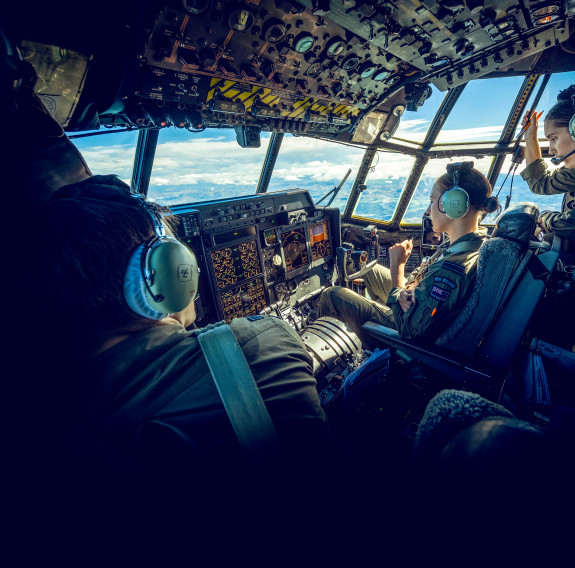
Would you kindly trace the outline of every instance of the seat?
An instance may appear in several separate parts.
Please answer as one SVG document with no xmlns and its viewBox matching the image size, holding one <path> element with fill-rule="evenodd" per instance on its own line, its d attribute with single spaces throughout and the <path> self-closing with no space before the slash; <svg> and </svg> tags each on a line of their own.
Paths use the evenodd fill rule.
<svg viewBox="0 0 575 568">
<path fill-rule="evenodd" d="M 514 355 L 545 288 L 547 279 L 555 267 L 561 243 L 556 236 L 551 246 L 531 240 L 539 213 L 538 208 L 533 203 L 521 203 L 507 210 L 499 217 L 492 235 L 482 246 L 479 252 L 476 280 L 467 304 L 453 324 L 440 335 L 433 344 L 403 339 L 396 331 L 374 322 L 365 323 L 362 329 L 383 346 L 391 348 L 404 360 L 416 360 L 448 379 L 452 386 L 480 393 L 489 398 L 496 399 L 504 379 L 512 363 Z"/>
</svg>

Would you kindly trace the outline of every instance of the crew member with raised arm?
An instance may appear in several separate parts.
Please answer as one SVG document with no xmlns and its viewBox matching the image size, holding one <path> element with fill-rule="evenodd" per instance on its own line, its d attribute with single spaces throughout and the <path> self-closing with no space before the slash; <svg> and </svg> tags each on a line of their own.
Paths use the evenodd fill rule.
<svg viewBox="0 0 575 568">
<path fill-rule="evenodd" d="M 532 193 L 545 195 L 564 194 L 563 202 L 561 211 L 544 212 L 540 217 L 539 224 L 546 233 L 553 232 L 564 239 L 575 240 L 575 84 L 560 92 L 557 97 L 557 102 L 546 115 L 544 122 L 544 132 L 549 144 L 549 152 L 554 156 L 551 160 L 554 165 L 565 164 L 553 172 L 549 171 L 547 165 L 543 159 L 537 135 L 538 127 L 538 116 L 536 112 L 526 114 L 522 122 L 525 132 L 526 153 L 525 157 L 527 166 L 521 173 L 522 178 L 526 181 Z"/>
<path fill-rule="evenodd" d="M 492 188 L 486 178 L 477 170 L 473 168 L 473 162 L 448 164 L 447 172 L 437 179 L 432 189 L 429 206 L 425 214 L 430 216 L 434 231 L 447 233 L 451 245 L 439 247 L 434 255 L 406 278 L 405 265 L 412 251 L 412 240 L 405 240 L 389 248 L 390 268 L 378 265 L 364 276 L 367 291 L 372 301 L 344 287 L 330 287 L 322 293 L 319 307 L 321 315 L 330 315 L 344 321 L 357 333 L 368 347 L 371 342 L 362 333 L 361 326 L 368 321 L 373 321 L 398 330 L 403 337 L 434 339 L 454 321 L 466 303 L 468 294 L 474 283 L 479 248 L 487 237 L 485 230 L 478 227 L 483 215 L 497 210 L 497 199 L 491 196 Z"/>
</svg>

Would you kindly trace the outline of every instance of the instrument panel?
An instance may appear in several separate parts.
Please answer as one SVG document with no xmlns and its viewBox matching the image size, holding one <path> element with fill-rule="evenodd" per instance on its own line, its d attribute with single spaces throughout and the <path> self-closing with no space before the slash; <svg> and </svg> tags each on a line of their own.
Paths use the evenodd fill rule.
<svg viewBox="0 0 575 568">
<path fill-rule="evenodd" d="M 283 308 L 293 306 L 301 299 L 319 292 L 334 281 L 334 251 L 340 244 L 340 211 L 336 208 L 315 206 L 308 192 L 303 189 L 208 202 L 185 204 L 172 207 L 172 211 L 179 220 L 178 237 L 198 255 L 201 273 L 199 295 L 195 308 L 202 325 L 222 320 L 228 322 L 235 318 L 275 312 L 279 314 Z"/>
</svg>

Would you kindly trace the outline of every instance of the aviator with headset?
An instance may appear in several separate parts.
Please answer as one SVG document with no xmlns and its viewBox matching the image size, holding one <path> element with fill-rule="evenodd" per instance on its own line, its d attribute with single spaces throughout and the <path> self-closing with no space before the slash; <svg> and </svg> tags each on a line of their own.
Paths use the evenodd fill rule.
<svg viewBox="0 0 575 568">
<path fill-rule="evenodd" d="M 477 252 L 487 237 L 485 231 L 480 229 L 479 223 L 484 215 L 497 210 L 497 200 L 491 196 L 492 188 L 486 178 L 473 167 L 473 162 L 460 162 L 447 165 L 447 171 L 434 182 L 430 197 L 430 204 L 426 212 L 435 235 L 447 234 L 450 244 L 439 247 L 435 254 L 417 268 L 406 278 L 403 274 L 413 246 L 410 238 L 388 248 L 389 268 L 378 264 L 363 276 L 369 299 L 361 296 L 347 288 L 335 286 L 323 291 L 318 308 L 320 315 L 331 316 L 345 322 L 357 334 L 368 349 L 376 347 L 361 326 L 369 320 L 396 329 L 402 337 L 434 340 L 465 303 L 474 281 Z"/>
<path fill-rule="evenodd" d="M 550 161 L 555 165 L 563 164 L 565 165 L 551 172 L 543 159 L 537 134 L 538 126 L 537 116 L 534 111 L 525 115 L 522 123 L 525 133 L 526 153 L 525 151 L 526 167 L 520 175 L 527 183 L 531 192 L 540 195 L 564 195 L 561 211 L 549 211 L 542 214 L 538 223 L 545 233 L 552 233 L 564 239 L 567 246 L 575 240 L 575 84 L 558 93 L 556 104 L 547 112 L 544 122 L 544 132 L 549 144 L 549 152 L 552 156 Z"/>
</svg>

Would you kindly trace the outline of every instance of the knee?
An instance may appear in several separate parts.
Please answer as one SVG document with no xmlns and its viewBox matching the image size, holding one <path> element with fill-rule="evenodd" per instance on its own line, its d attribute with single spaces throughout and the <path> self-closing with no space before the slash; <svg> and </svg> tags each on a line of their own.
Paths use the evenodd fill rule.
<svg viewBox="0 0 575 568">
<path fill-rule="evenodd" d="M 333 299 L 341 294 L 340 290 L 343 288 L 339 286 L 331 286 L 322 292 L 319 301 L 318 307 L 320 314 L 324 315 L 327 314 L 333 314 L 335 310 Z"/>
</svg>

